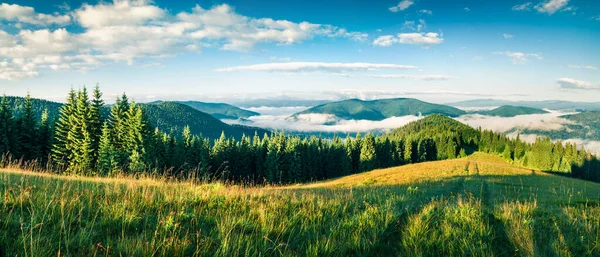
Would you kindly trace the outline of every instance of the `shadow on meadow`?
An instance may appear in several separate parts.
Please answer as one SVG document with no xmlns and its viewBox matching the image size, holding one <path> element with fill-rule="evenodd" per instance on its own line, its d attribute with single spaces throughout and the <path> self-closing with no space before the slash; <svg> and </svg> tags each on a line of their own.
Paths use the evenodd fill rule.
<svg viewBox="0 0 600 257">
<path fill-rule="evenodd" d="M 258 188 L 245 188 L 215 184 L 197 186 L 187 183 L 161 183 L 154 181 L 130 181 L 82 179 L 68 179 L 44 176 L 2 173 L 0 183 L 0 248 L 5 256 L 26 255 L 47 256 L 60 254 L 73 256 L 112 255 L 143 256 L 151 255 L 216 256 L 390 256 L 565 256 L 598 256 L 600 247 L 599 224 L 600 210 L 598 203 L 600 188 L 597 184 L 541 174 L 511 176 L 470 174 L 404 185 L 379 185 L 374 180 L 357 186 L 302 189 Z"/>
</svg>

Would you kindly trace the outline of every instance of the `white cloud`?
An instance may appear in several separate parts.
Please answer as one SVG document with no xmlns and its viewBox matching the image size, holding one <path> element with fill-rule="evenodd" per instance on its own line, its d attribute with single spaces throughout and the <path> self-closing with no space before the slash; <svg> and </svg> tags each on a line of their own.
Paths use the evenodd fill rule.
<svg viewBox="0 0 600 257">
<path fill-rule="evenodd" d="M 395 37 L 392 35 L 384 35 L 386 36 L 381 36 L 374 40 L 373 43 L 374 46 L 387 47 L 388 47 L 399 42 L 399 39 Z"/>
<path fill-rule="evenodd" d="M 584 69 L 597 70 L 598 68 L 594 66 L 590 65 L 568 65 L 569 68 L 578 69 Z"/>
<path fill-rule="evenodd" d="M 539 53 L 530 53 L 516 52 L 506 51 L 504 52 L 494 52 L 493 54 L 503 55 L 507 56 L 511 59 L 513 64 L 523 64 L 528 62 L 529 61 L 529 57 L 531 57 L 535 58 L 539 60 L 543 60 L 543 56 Z"/>
<path fill-rule="evenodd" d="M 504 32 L 503 37 L 506 39 L 510 39 L 514 38 L 514 35 L 509 34 L 505 33 Z"/>
<path fill-rule="evenodd" d="M 68 14 L 63 15 L 55 14 L 44 14 L 35 12 L 34 8 L 25 6 L 22 6 L 15 4 L 0 3 L 0 21 L 3 20 L 13 22 L 19 22 L 29 24 L 44 26 L 54 24 L 61 25 L 65 25 L 71 22 L 71 18 Z"/>
<path fill-rule="evenodd" d="M 476 114 L 470 114 L 461 116 L 455 119 L 476 128 L 480 127 L 486 129 L 490 129 L 496 132 L 503 133 L 516 128 L 519 130 L 525 129 L 549 131 L 561 130 L 565 124 L 573 124 L 573 121 L 558 117 L 567 114 L 562 112 L 550 111 L 551 113 L 543 114 L 520 115 L 513 117 L 504 117 L 488 116 Z"/>
<path fill-rule="evenodd" d="M 12 34 L 0 29 L 0 59 L 5 58 L 11 65 L 10 76 L 6 75 L 1 77 L 15 79 L 38 75 L 38 69 L 58 70 L 67 69 L 87 71 L 112 62 L 124 62 L 130 65 L 135 64 L 136 59 L 149 58 L 164 58 L 191 52 L 202 53 L 202 48 L 215 47 L 225 50 L 240 51 L 249 51 L 258 44 L 269 44 L 286 45 L 299 43 L 316 37 L 333 38 L 346 38 L 358 41 L 366 41 L 368 34 L 349 31 L 332 25 L 303 22 L 298 23 L 285 20 L 276 20 L 268 18 L 254 18 L 237 14 L 229 5 L 223 4 L 207 9 L 197 6 L 190 11 L 174 14 L 153 4 L 151 0 L 116 0 L 112 3 L 84 4 L 74 11 L 62 10 L 68 14 L 38 14 L 30 7 L 4 4 L 0 5 L 0 19 L 30 24 L 27 28 Z M 49 24 L 62 25 L 71 21 L 71 15 L 81 28 L 75 29 L 71 27 L 49 30 L 44 27 Z M 26 63 L 33 63 L 27 76 L 16 75 L 14 69 L 20 70 Z M 50 63 L 43 60 L 59 55 L 58 62 Z M 9 74 L 6 66 L 3 74 Z"/>
<path fill-rule="evenodd" d="M 397 35 L 397 37 L 390 35 L 381 36 L 374 41 L 372 44 L 376 46 L 387 47 L 398 43 L 403 44 L 434 45 L 443 43 L 444 39 L 440 37 L 440 34 L 432 32 L 428 33 L 401 33 Z"/>
<path fill-rule="evenodd" d="M 221 72 L 250 71 L 286 72 L 311 72 L 318 71 L 329 72 L 352 71 L 361 71 L 387 69 L 415 69 L 418 67 L 407 65 L 390 64 L 380 63 L 334 63 L 312 62 L 285 62 L 283 63 L 270 63 L 231 67 L 217 69 L 214 71 Z"/>
<path fill-rule="evenodd" d="M 534 7 L 538 12 L 542 13 L 546 13 L 550 15 L 551 15 L 563 8 L 567 6 L 569 0 L 548 0 L 538 4 Z"/>
<path fill-rule="evenodd" d="M 396 12 L 403 11 L 407 9 L 412 5 L 414 4 L 414 1 L 412 0 L 402 0 L 395 6 L 388 8 L 391 12 Z"/>
<path fill-rule="evenodd" d="M 418 23 L 414 21 L 405 21 L 403 24 L 402 29 L 404 29 L 415 30 L 419 32 L 427 27 L 425 20 L 419 18 Z"/>
<path fill-rule="evenodd" d="M 600 90 L 600 85 L 595 85 L 590 82 L 578 80 L 570 78 L 562 78 L 557 81 L 557 82 L 560 88 L 565 89 L 571 89 L 592 90 Z"/>
<path fill-rule="evenodd" d="M 470 8 L 469 7 L 465 7 L 463 10 L 466 12 L 470 12 Z"/>
<path fill-rule="evenodd" d="M 600 21 L 600 15 L 596 15 L 598 16 L 594 16 L 590 18 L 591 20 Z"/>
<path fill-rule="evenodd" d="M 367 75 L 370 77 L 380 78 L 397 79 L 408 79 L 413 80 L 432 81 L 443 81 L 453 79 L 458 79 L 458 77 L 443 75 L 400 75 L 395 74 L 391 75 Z"/>
<path fill-rule="evenodd" d="M 284 115 L 265 115 L 249 117 L 248 121 L 236 120 L 223 120 L 231 124 L 241 124 L 266 128 L 271 129 L 282 129 L 287 131 L 300 132 L 333 132 L 346 133 L 359 132 L 380 131 L 385 132 L 405 125 L 410 122 L 423 118 L 419 116 L 412 116 L 392 117 L 380 121 L 358 120 L 348 120 L 340 119 L 330 114 L 303 114 L 298 116 L 294 119 Z"/>
<path fill-rule="evenodd" d="M 529 2 L 527 2 L 525 3 L 513 6 L 512 9 L 514 11 L 526 11 L 531 10 L 533 3 Z"/>
<path fill-rule="evenodd" d="M 162 9 L 156 6 L 150 5 L 148 1 L 142 0 L 134 0 L 130 1 L 124 0 L 116 0 L 111 4 L 105 4 L 101 3 L 97 5 L 91 5 L 85 4 L 79 9 L 75 11 L 75 16 L 81 26 L 89 28 L 100 28 L 110 26 L 140 25 L 153 20 L 157 20 L 164 17 L 165 13 Z"/>
<path fill-rule="evenodd" d="M 430 32 L 428 33 L 404 33 L 398 34 L 399 42 L 399 43 L 404 44 L 408 44 L 429 45 L 439 44 L 443 43 L 444 39 L 440 37 L 439 33 Z"/>
<path fill-rule="evenodd" d="M 423 9 L 424 10 L 420 10 L 419 13 L 422 14 L 432 15 L 432 11 L 431 10 Z"/>
</svg>

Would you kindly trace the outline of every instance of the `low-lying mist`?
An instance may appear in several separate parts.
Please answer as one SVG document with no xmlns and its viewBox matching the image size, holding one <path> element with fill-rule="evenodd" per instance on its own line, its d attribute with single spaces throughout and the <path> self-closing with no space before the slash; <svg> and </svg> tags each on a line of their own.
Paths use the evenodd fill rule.
<svg viewBox="0 0 600 257">
<path fill-rule="evenodd" d="M 304 133 L 326 132 L 331 133 L 364 133 L 369 132 L 382 133 L 405 125 L 423 117 L 414 115 L 388 118 L 380 121 L 360 120 L 345 120 L 330 114 L 301 114 L 293 118 L 289 116 L 309 108 L 302 106 L 296 107 L 261 107 L 248 109 L 262 114 L 260 115 L 238 120 L 222 120 L 230 124 L 239 124 L 264 128 L 272 130 L 281 130 Z M 565 129 L 565 125 L 575 124 L 572 121 L 559 117 L 573 112 L 565 112 L 546 110 L 550 113 L 542 114 L 520 115 L 512 117 L 501 117 L 472 114 L 463 115 L 454 119 L 473 127 L 492 130 L 495 132 L 506 133 L 511 137 L 516 137 L 518 131 L 528 130 L 555 131 Z M 589 140 L 578 138 L 571 138 L 562 141 L 574 143 L 596 153 L 600 153 L 600 141 Z M 532 142 L 539 136 L 535 134 L 521 134 L 520 138 L 525 141 Z"/>
</svg>

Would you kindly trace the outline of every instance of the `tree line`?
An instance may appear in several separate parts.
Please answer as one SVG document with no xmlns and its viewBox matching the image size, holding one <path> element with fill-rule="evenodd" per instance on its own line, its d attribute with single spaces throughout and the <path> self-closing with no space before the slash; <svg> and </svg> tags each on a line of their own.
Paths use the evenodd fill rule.
<svg viewBox="0 0 600 257">
<path fill-rule="evenodd" d="M 375 136 L 371 134 L 342 137 L 325 138 L 314 136 L 306 137 L 278 132 L 242 136 L 240 140 L 222 133 L 220 138 L 214 140 L 198 135 L 193 135 L 186 126 L 181 134 L 153 127 L 145 116 L 142 108 L 124 94 L 107 110 L 100 90 L 97 85 L 90 95 L 85 87 L 77 91 L 71 90 L 56 119 L 50 120 L 45 110 L 39 118 L 33 109 L 30 95 L 25 98 L 22 110 L 16 116 L 5 96 L 0 103 L 0 153 L 27 162 L 36 162 L 55 172 L 88 175 L 99 175 L 153 173 L 175 177 L 219 179 L 239 182 L 284 184 L 313 181 L 337 177 L 370 170 L 426 161 L 450 159 L 464 157 L 476 150 L 500 155 L 511 162 L 527 167 L 543 170 L 565 172 L 584 179 L 600 180 L 600 163 L 596 157 L 572 144 L 540 139 L 531 144 L 486 130 L 478 130 L 441 115 L 432 115 L 384 135 Z"/>
</svg>

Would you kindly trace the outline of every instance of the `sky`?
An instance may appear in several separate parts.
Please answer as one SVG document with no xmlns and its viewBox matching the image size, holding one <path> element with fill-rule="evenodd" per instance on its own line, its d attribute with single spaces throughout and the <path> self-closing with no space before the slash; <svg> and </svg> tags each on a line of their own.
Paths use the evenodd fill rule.
<svg viewBox="0 0 600 257">
<path fill-rule="evenodd" d="M 33 97 L 62 101 L 71 87 L 100 85 L 108 101 L 125 92 L 139 101 L 172 100 L 228 101 L 232 99 L 261 98 L 282 96 L 310 99 L 323 99 L 409 97 L 436 102 L 445 102 L 481 98 L 493 98 L 515 100 L 543 100 L 600 101 L 600 2 L 593 0 L 533 0 L 461 1 L 427 0 L 336 1 L 288 0 L 269 1 L 249 0 L 224 1 L 110 0 L 101 1 L 3 0 L 0 4 L 0 91 L 5 94 L 23 96 L 30 92 Z"/>
</svg>

